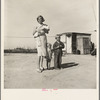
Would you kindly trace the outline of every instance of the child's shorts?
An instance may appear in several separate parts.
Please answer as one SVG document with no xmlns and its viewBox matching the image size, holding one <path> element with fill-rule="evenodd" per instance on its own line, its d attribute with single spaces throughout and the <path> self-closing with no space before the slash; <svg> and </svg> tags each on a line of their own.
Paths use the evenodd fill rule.
<svg viewBox="0 0 100 100">
<path fill-rule="evenodd" d="M 49 58 L 46 59 L 48 60 L 46 61 L 51 62 L 51 59 Z"/>
</svg>

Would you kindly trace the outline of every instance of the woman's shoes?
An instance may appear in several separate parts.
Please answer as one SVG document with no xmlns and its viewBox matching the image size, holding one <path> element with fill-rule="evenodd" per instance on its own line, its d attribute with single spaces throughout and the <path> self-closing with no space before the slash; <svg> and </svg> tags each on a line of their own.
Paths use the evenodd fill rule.
<svg viewBox="0 0 100 100">
<path fill-rule="evenodd" d="M 42 66 L 40 69 L 37 69 L 37 72 L 41 73 L 44 69 Z"/>
<path fill-rule="evenodd" d="M 43 71 L 45 69 L 42 67 L 39 68 Z"/>
<path fill-rule="evenodd" d="M 37 72 L 41 73 L 43 71 L 41 69 L 37 69 Z"/>
</svg>

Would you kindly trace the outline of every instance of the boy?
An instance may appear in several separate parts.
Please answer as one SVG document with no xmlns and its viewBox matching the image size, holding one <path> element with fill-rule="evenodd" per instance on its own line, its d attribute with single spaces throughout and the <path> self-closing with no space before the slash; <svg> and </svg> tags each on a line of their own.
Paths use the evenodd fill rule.
<svg viewBox="0 0 100 100">
<path fill-rule="evenodd" d="M 61 69 L 62 55 L 62 48 L 64 48 L 64 44 L 60 41 L 60 36 L 58 35 L 57 34 L 55 38 L 56 40 L 56 41 L 53 46 L 54 54 L 54 68 L 57 69 Z"/>
<path fill-rule="evenodd" d="M 48 55 L 47 60 L 47 69 L 50 70 L 50 66 L 52 57 L 52 53 L 51 46 L 52 46 L 49 42 L 47 45 L 47 51 Z"/>
</svg>

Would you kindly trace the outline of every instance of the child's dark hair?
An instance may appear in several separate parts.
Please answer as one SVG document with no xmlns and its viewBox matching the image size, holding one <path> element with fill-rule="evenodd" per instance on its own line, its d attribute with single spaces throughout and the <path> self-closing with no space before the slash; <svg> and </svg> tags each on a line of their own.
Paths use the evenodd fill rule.
<svg viewBox="0 0 100 100">
<path fill-rule="evenodd" d="M 51 48 L 53 46 L 49 43 L 47 43 L 47 46 Z"/>
</svg>

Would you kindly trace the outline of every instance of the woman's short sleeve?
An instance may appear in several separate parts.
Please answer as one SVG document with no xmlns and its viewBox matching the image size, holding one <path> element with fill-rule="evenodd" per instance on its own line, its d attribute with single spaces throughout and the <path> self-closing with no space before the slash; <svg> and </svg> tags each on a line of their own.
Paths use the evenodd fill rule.
<svg viewBox="0 0 100 100">
<path fill-rule="evenodd" d="M 45 27 L 49 30 L 50 30 L 50 26 L 48 25 Z"/>
<path fill-rule="evenodd" d="M 50 31 L 50 26 L 48 24 L 48 28 Z"/>
</svg>

